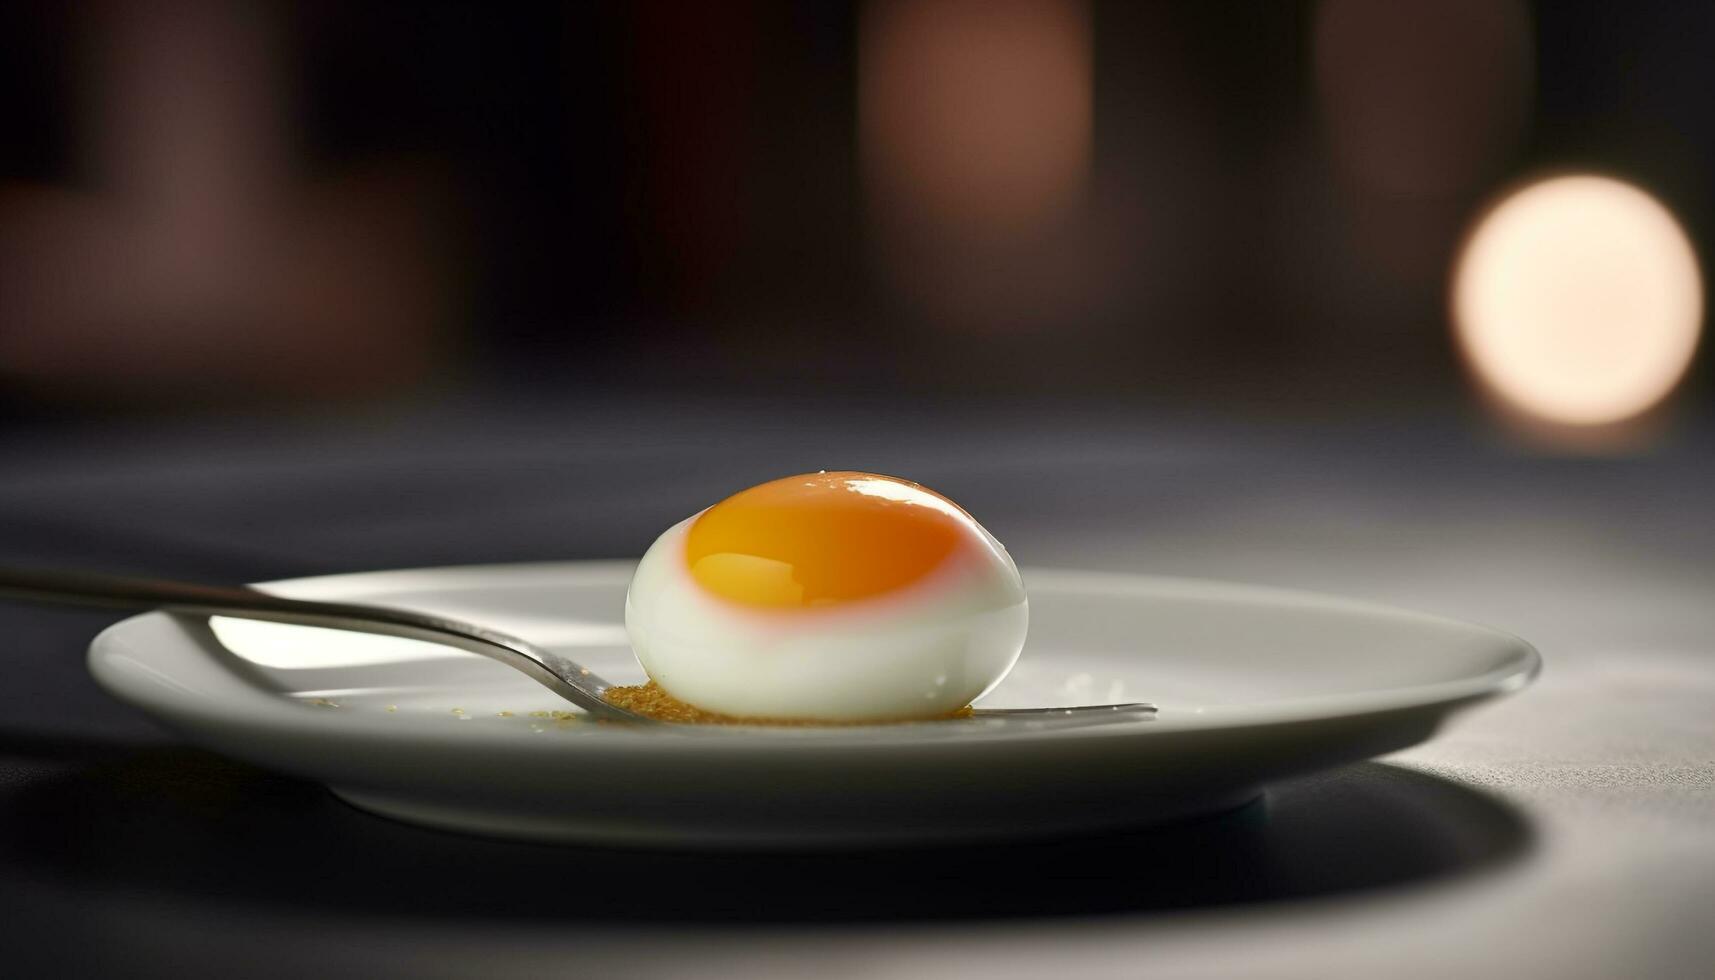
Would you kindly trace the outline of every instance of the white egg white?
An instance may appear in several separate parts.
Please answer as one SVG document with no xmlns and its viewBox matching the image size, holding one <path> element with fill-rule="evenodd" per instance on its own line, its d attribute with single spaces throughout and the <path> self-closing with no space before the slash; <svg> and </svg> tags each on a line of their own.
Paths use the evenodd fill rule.
<svg viewBox="0 0 1715 980">
<path fill-rule="evenodd" d="M 817 607 L 782 609 L 745 606 L 707 592 L 692 576 L 686 561 L 686 536 L 695 515 L 665 531 L 643 556 L 630 585 L 625 606 L 626 626 L 634 652 L 650 677 L 676 698 L 708 711 L 738 716 L 848 722 L 935 717 L 964 707 L 1000 683 L 1019 657 L 1028 627 L 1028 604 L 1020 575 L 1006 550 L 974 521 L 967 539 L 930 575 L 884 595 Z"/>
</svg>

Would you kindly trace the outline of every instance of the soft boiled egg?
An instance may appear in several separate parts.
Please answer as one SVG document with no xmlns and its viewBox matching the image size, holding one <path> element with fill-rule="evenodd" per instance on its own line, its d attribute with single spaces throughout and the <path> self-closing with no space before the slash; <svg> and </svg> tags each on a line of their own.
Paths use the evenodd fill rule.
<svg viewBox="0 0 1715 980">
<path fill-rule="evenodd" d="M 678 701 L 720 715 L 784 720 L 850 722 L 929 718 L 954 713 L 994 687 L 1016 663 L 1028 628 L 1028 602 L 1018 570 L 1002 545 L 957 504 L 925 487 L 899 478 L 860 472 L 821 472 L 779 479 L 744 490 L 671 527 L 654 542 L 637 567 L 626 598 L 626 625 L 635 654 L 654 683 Z"/>
</svg>

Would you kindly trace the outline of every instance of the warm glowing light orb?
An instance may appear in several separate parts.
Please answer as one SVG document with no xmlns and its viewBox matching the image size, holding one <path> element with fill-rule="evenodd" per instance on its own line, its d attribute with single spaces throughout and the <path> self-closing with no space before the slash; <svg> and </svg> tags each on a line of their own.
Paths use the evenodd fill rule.
<svg viewBox="0 0 1715 980">
<path fill-rule="evenodd" d="M 1452 292 L 1453 329 L 1478 379 L 1508 404 L 1543 421 L 1569 425 L 1601 425 L 1630 419 L 1659 403 L 1686 373 L 1701 331 L 1703 299 L 1699 268 L 1690 242 L 1673 215 L 1653 197 L 1628 183 L 1587 174 L 1547 179 L 1512 193 L 1479 219 L 1453 269 Z"/>
</svg>

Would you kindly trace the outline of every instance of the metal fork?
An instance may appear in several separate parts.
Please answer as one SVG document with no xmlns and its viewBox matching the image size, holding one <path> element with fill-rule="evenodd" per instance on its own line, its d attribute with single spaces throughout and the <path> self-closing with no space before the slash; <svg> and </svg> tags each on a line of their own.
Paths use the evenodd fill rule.
<svg viewBox="0 0 1715 980">
<path fill-rule="evenodd" d="M 656 720 L 609 703 L 603 696 L 612 684 L 576 662 L 517 637 L 463 621 L 386 606 L 284 598 L 249 587 L 212 586 L 158 579 L 71 572 L 0 568 L 0 597 L 43 603 L 164 611 L 195 616 L 221 616 L 393 636 L 448 645 L 490 658 L 523 673 L 571 703 L 600 718 L 654 724 Z M 972 715 L 982 719 L 1084 723 L 1129 720 L 1154 716 L 1154 705 L 1135 703 L 1035 709 L 976 709 Z"/>
</svg>

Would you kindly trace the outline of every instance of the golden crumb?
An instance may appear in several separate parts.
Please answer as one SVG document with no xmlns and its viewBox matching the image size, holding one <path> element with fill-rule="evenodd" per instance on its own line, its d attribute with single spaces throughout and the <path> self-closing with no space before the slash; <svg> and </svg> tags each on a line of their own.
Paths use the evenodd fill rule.
<svg viewBox="0 0 1715 980">
<path fill-rule="evenodd" d="M 536 718 L 546 718 L 550 717 L 550 712 L 543 710 L 536 710 L 528 713 L 529 717 Z"/>
<path fill-rule="evenodd" d="M 387 705 L 385 709 L 388 713 L 393 713 L 398 711 L 397 705 Z"/>
<path fill-rule="evenodd" d="M 497 713 L 497 717 L 513 717 L 515 712 L 503 710 L 498 712 Z"/>
<path fill-rule="evenodd" d="M 340 706 L 338 703 L 326 698 L 318 697 L 310 700 L 311 705 L 322 707 L 336 708 Z"/>
<path fill-rule="evenodd" d="M 660 721 L 687 724 L 758 725 L 789 726 L 860 725 L 883 723 L 878 721 L 836 722 L 814 720 L 732 716 L 704 710 L 677 699 L 652 680 L 643 685 L 612 687 L 604 691 L 603 698 L 611 704 Z M 972 709 L 968 706 L 937 718 L 964 718 L 970 716 Z M 925 719 L 896 719 L 895 722 L 916 721 Z"/>
</svg>

